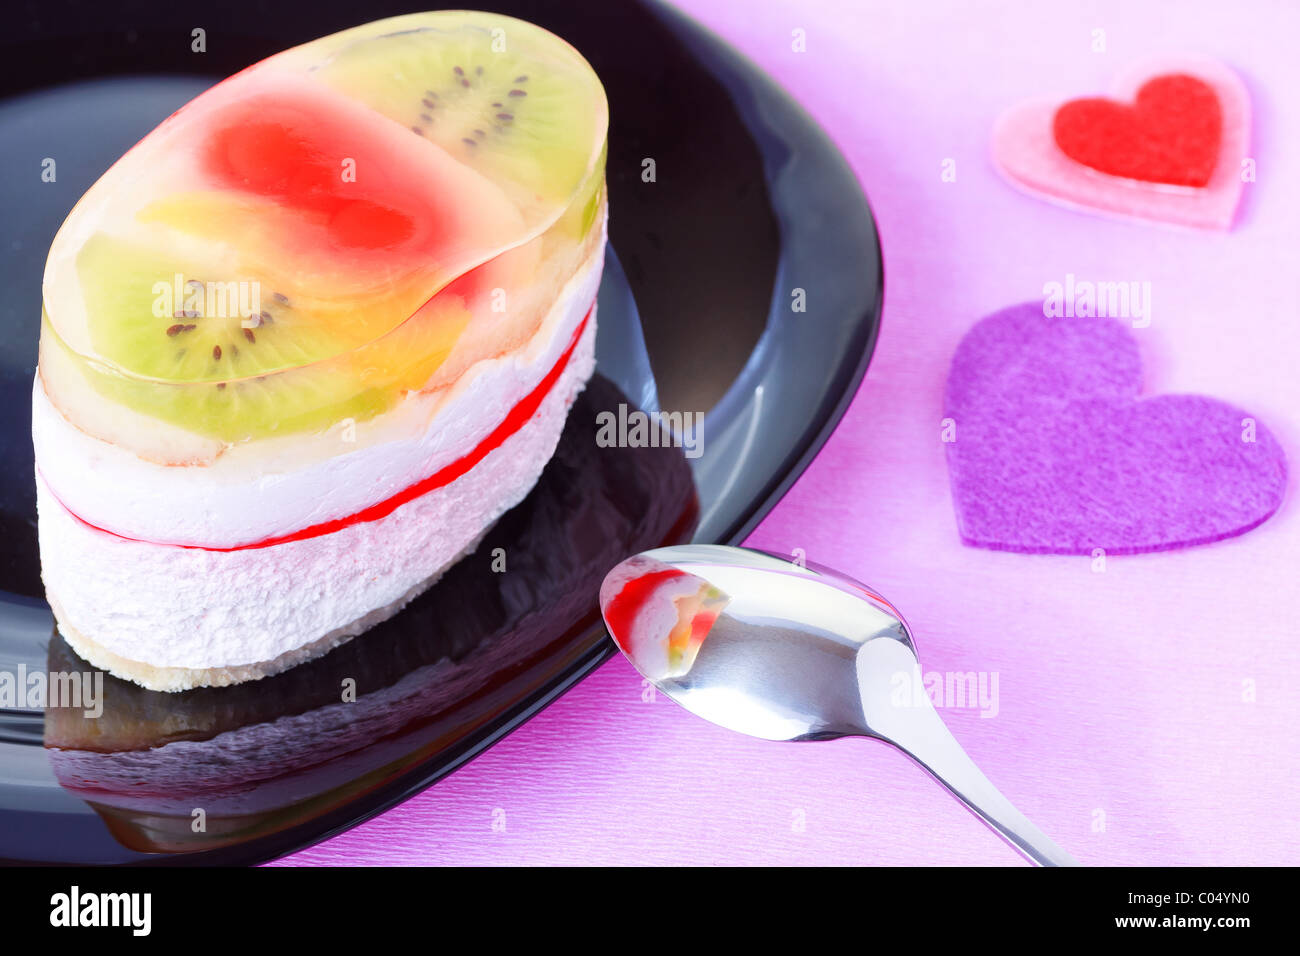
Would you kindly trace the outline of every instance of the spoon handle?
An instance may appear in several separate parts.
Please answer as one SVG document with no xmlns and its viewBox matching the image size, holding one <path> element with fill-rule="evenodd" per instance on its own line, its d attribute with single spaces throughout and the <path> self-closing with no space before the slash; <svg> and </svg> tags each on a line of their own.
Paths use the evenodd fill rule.
<svg viewBox="0 0 1300 956">
<path fill-rule="evenodd" d="M 955 739 L 932 707 L 918 708 L 913 732 L 890 741 L 925 769 L 968 808 L 1013 847 L 1034 863 L 1044 866 L 1078 866 L 1077 861 L 1060 847 L 1019 811 L 987 778 Z"/>
<path fill-rule="evenodd" d="M 883 664 L 885 657 L 892 658 L 893 675 L 911 674 L 914 687 L 922 687 L 919 667 L 908 650 L 906 664 L 898 658 L 901 645 L 893 641 L 872 641 L 864 647 L 859 658 L 859 677 L 869 734 L 896 746 L 931 774 L 962 803 L 1020 853 L 1033 862 L 1045 866 L 1079 866 L 1078 862 L 1025 817 L 984 775 L 947 728 L 927 696 L 914 694 L 903 703 L 879 685 L 882 676 L 889 682 L 891 669 L 874 666 L 862 659 L 876 657 L 875 665 Z"/>
</svg>

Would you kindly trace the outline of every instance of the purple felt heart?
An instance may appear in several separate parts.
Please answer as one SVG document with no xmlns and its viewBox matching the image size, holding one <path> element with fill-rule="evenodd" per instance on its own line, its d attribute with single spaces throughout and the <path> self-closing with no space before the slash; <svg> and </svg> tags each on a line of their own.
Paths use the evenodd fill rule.
<svg viewBox="0 0 1300 956">
<path fill-rule="evenodd" d="M 1098 548 L 1111 555 L 1163 550 L 1215 541 L 1249 531 L 1279 508 L 1286 484 L 1287 460 L 1275 437 L 1247 413 L 1218 399 L 1197 395 L 1165 395 L 1139 399 L 1142 366 L 1136 342 L 1129 328 L 1113 318 L 1046 318 L 1041 301 L 1006 308 L 978 322 L 960 342 L 949 372 L 945 403 L 947 456 L 960 535 L 967 545 L 1032 553 L 1092 554 Z"/>
</svg>

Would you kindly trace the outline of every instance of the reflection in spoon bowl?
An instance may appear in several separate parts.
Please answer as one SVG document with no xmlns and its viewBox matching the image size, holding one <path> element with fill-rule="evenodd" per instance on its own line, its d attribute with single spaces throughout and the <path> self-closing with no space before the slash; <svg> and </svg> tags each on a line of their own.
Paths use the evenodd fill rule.
<svg viewBox="0 0 1300 956">
<path fill-rule="evenodd" d="M 699 513 L 688 467 L 679 448 L 597 448 L 596 414 L 628 400 L 598 375 L 575 404 L 556 452 L 534 491 L 490 530 L 476 549 L 401 613 L 323 657 L 259 682 L 173 694 L 156 693 L 106 675 L 103 714 L 96 719 L 70 707 L 46 710 L 45 742 L 59 784 L 90 802 L 124 846 L 148 852 L 189 852 L 215 848 L 298 825 L 381 785 L 494 717 L 534 684 L 539 688 L 588 644 L 590 633 L 601 626 L 596 594 L 605 571 L 632 552 L 689 539 Z M 56 633 L 49 647 L 50 672 L 90 670 Z"/>
<path fill-rule="evenodd" d="M 631 557 L 613 569 L 602 583 L 600 601 L 612 638 L 646 678 L 654 681 L 683 677 L 691 670 L 703 641 L 730 600 L 727 594 L 709 582 L 643 554 Z"/>
</svg>

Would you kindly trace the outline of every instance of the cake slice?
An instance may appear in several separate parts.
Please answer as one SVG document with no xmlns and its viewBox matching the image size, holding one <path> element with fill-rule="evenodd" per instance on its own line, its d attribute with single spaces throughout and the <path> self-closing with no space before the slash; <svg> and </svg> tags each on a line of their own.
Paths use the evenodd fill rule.
<svg viewBox="0 0 1300 956">
<path fill-rule="evenodd" d="M 45 710 L 44 740 L 51 769 L 61 786 L 86 800 L 122 844 L 146 852 L 189 852 L 243 843 L 258 835 L 284 830 L 336 808 L 372 786 L 377 773 L 388 779 L 494 721 L 579 649 L 604 640 L 594 597 L 607 570 L 631 552 L 687 540 L 699 516 L 688 462 L 675 447 L 597 447 L 589 423 L 601 412 L 630 400 L 597 372 L 578 398 L 554 455 L 528 498 L 494 525 L 475 549 L 402 613 L 331 653 L 263 681 L 165 696 L 110 678 L 104 683 L 102 714 L 55 705 Z M 78 671 L 77 659 L 56 633 L 49 644 L 47 670 L 51 675 Z M 508 574 L 492 571 L 497 548 L 508 554 Z M 340 702 L 340 686 L 355 680 L 356 701 Z M 206 827 L 195 833 L 192 812 L 198 806 L 206 812 Z"/>
<path fill-rule="evenodd" d="M 171 691 L 257 679 L 323 653 L 394 613 L 429 585 L 531 489 L 555 448 L 569 408 L 594 368 L 595 306 L 605 243 L 604 161 L 608 110 L 599 80 L 579 54 L 557 37 L 522 21 L 492 14 L 441 11 L 394 18 L 336 34 L 271 57 L 207 91 L 162 123 L 93 185 L 58 231 L 48 258 L 33 423 L 43 580 L 60 632 L 85 660 L 151 689 Z"/>
</svg>

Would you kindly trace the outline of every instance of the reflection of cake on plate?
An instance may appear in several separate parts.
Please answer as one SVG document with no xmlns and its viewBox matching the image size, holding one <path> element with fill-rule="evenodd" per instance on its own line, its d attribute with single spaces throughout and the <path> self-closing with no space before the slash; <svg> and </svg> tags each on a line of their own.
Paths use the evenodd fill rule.
<svg viewBox="0 0 1300 956">
<path fill-rule="evenodd" d="M 597 76 L 568 44 L 528 23 L 490 14 L 445 12 L 395 18 L 327 37 L 264 60 L 196 98 L 141 141 L 87 192 L 57 234 L 46 267 L 40 361 L 33 412 L 43 577 L 61 631 L 75 651 L 96 665 L 158 691 L 235 683 L 272 674 L 328 650 L 404 606 L 527 494 L 554 450 L 569 407 L 594 369 L 595 293 L 604 250 L 606 103 Z"/>
</svg>

